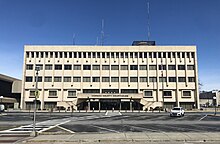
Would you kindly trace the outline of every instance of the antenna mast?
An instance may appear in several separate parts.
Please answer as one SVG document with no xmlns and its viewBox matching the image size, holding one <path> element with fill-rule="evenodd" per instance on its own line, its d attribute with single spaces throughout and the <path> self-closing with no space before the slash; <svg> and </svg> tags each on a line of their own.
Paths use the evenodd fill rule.
<svg viewBox="0 0 220 144">
<path fill-rule="evenodd" d="M 102 24 L 101 37 L 101 45 L 104 45 L 104 19 L 102 19 Z"/>
<path fill-rule="evenodd" d="M 73 45 L 75 45 L 75 32 L 73 35 Z"/>
<path fill-rule="evenodd" d="M 150 5 L 148 1 L 147 3 L 148 13 L 147 18 L 147 22 L 148 20 L 147 25 L 147 29 L 148 33 L 147 38 L 148 36 L 148 42 L 150 39 Z"/>
</svg>

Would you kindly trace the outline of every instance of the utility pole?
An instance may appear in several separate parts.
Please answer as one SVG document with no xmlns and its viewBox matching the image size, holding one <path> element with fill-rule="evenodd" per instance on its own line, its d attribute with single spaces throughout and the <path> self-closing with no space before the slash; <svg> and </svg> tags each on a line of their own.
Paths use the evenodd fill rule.
<svg viewBox="0 0 220 144">
<path fill-rule="evenodd" d="M 37 136 L 36 127 L 36 105 L 37 97 L 39 96 L 38 85 L 38 75 L 39 73 L 38 72 L 40 71 L 40 67 L 38 66 L 35 67 L 36 74 L 36 78 L 35 79 L 36 83 L 35 92 L 34 107 L 34 111 L 33 126 L 33 130 L 31 134 L 31 136 L 37 137 L 35 136 Z"/>
<path fill-rule="evenodd" d="M 163 110 L 165 110 L 164 99 L 164 81 L 163 68 L 163 61 L 161 59 L 161 70 L 162 84 L 162 99 L 163 103 L 162 101 L 163 105 Z"/>
</svg>

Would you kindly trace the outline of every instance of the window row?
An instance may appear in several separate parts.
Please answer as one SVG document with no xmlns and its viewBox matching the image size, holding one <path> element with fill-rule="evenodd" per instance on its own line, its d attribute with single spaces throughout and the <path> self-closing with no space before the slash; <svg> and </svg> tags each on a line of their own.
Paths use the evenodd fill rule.
<svg viewBox="0 0 220 144">
<path fill-rule="evenodd" d="M 54 64 L 56 65 L 49 64 L 45 64 L 45 66 L 43 67 L 43 64 L 36 64 L 35 67 L 39 67 L 41 71 L 43 68 L 46 70 L 53 70 L 53 66 L 54 68 L 54 70 L 81 70 L 82 67 L 82 70 L 101 70 L 99 69 L 106 70 L 119 70 L 119 66 L 120 68 L 120 70 L 148 70 L 146 69 L 153 70 L 188 70 L 195 70 L 195 66 L 193 65 L 177 65 L 177 68 L 176 65 L 167 65 L 169 66 L 163 65 L 149 65 L 149 69 L 147 65 L 130 65 L 130 67 L 127 65 L 100 65 L 102 66 L 98 65 L 68 65 Z M 32 70 L 34 69 L 34 65 L 32 64 L 27 64 L 26 66 L 26 70 Z"/>
<path fill-rule="evenodd" d="M 44 78 L 44 82 L 53 82 L 51 81 L 58 82 L 93 82 L 119 82 L 119 78 L 120 80 L 120 82 L 148 82 L 148 78 L 146 77 L 139 77 L 139 80 L 138 77 L 103 77 L 99 78 L 101 77 L 75 77 L 67 76 L 63 77 L 63 81 L 61 76 L 50 77 L 52 76 L 45 76 Z M 167 77 L 169 78 L 163 77 L 159 77 L 159 82 L 167 82 L 168 79 L 168 82 L 186 82 L 186 77 Z M 149 77 L 149 82 L 158 82 L 157 77 Z M 33 82 L 33 77 L 31 76 L 26 76 L 26 82 Z M 188 77 L 188 82 L 195 82 L 195 77 Z M 40 75 L 38 78 L 38 82 L 42 82 L 43 80 L 43 79 Z M 35 78 L 36 80 L 36 77 Z M 53 81 L 52 79 L 53 78 Z"/>
<path fill-rule="evenodd" d="M 195 53 L 193 52 L 26 52 L 26 57 L 29 58 L 69 58 L 186 58 L 193 58 L 195 57 Z"/>
<path fill-rule="evenodd" d="M 72 98 L 76 97 L 76 90 L 68 90 L 68 94 L 67 97 Z M 58 91 L 56 90 L 49 90 L 49 97 L 57 97 L 58 95 Z M 35 97 L 35 90 L 30 90 L 29 95 L 29 97 Z"/>
<path fill-rule="evenodd" d="M 187 90 L 183 90 L 185 91 L 182 91 L 182 97 L 187 97 L 185 98 L 190 97 L 191 97 L 191 91 Z M 144 90 L 143 93 L 144 93 L 144 97 L 153 97 L 153 91 Z M 164 90 L 163 93 L 163 97 L 170 97 L 171 99 L 172 95 L 172 91 L 170 91 Z"/>
</svg>

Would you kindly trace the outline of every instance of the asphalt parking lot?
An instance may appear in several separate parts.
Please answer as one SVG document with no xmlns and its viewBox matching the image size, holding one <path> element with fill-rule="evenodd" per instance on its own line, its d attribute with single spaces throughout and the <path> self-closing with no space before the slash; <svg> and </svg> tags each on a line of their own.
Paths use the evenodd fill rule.
<svg viewBox="0 0 220 144">
<path fill-rule="evenodd" d="M 183 117 L 169 117 L 169 113 L 137 113 L 139 112 L 131 113 L 127 113 L 109 112 L 108 114 L 104 113 L 42 113 L 37 113 L 37 123 L 39 123 L 39 127 L 50 125 L 58 125 L 63 128 L 74 133 L 103 133 L 114 132 L 118 133 L 123 132 L 220 132 L 220 116 L 213 116 L 206 113 L 188 113 Z M 30 125 L 28 126 L 30 129 L 33 122 L 33 113 L 7 113 L 7 115 L 0 116 L 0 131 L 1 131 L 22 126 Z M 61 123 L 65 121 L 65 123 Z"/>
</svg>

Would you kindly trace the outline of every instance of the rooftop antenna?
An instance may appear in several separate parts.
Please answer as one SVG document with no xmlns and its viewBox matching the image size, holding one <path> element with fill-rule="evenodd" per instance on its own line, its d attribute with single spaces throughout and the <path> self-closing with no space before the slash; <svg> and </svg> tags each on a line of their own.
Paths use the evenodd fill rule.
<svg viewBox="0 0 220 144">
<path fill-rule="evenodd" d="M 105 37 L 104 32 L 104 19 L 102 19 L 102 23 L 101 36 L 101 44 L 103 47 L 104 43 L 104 35 Z"/>
<path fill-rule="evenodd" d="M 75 45 L 75 32 L 73 35 L 73 45 Z"/>
<path fill-rule="evenodd" d="M 147 7 L 148 11 L 146 12 L 148 12 L 147 19 L 148 23 L 147 21 L 147 29 L 148 33 L 147 38 L 148 36 L 148 42 L 150 39 L 150 5 L 148 0 L 147 2 Z"/>
<path fill-rule="evenodd" d="M 99 43 L 99 37 L 97 35 L 96 44 L 97 46 Z"/>
</svg>

